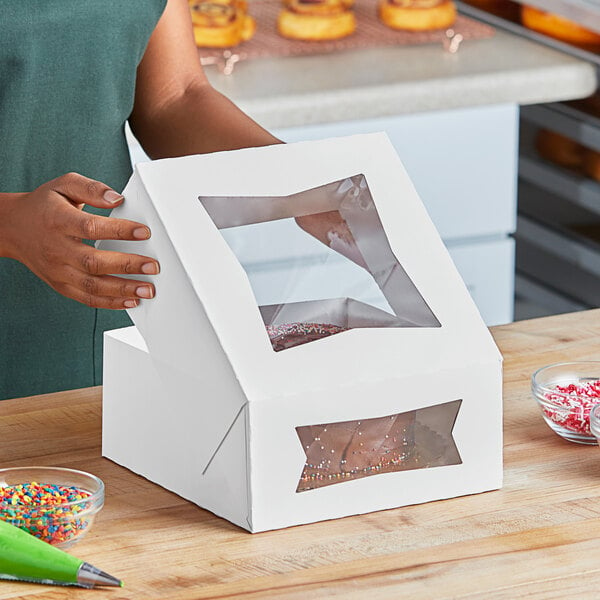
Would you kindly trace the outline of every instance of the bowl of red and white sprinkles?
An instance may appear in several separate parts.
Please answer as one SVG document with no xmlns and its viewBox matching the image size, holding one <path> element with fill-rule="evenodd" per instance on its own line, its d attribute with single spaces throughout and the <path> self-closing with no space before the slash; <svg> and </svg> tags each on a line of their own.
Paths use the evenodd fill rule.
<svg viewBox="0 0 600 600">
<path fill-rule="evenodd" d="M 58 467 L 16 467 L 0 469 L 0 519 L 8 522 L 55 546 L 67 547 L 79 540 L 89 531 L 96 516 L 104 505 L 104 484 L 97 476 L 81 471 Z"/>
<path fill-rule="evenodd" d="M 532 392 L 540 407 L 545 421 L 553 431 L 568 441 L 596 446 L 598 442 L 590 423 L 590 416 L 595 406 L 600 404 L 600 361 L 579 361 L 553 364 L 537 370 L 532 377 Z"/>
</svg>

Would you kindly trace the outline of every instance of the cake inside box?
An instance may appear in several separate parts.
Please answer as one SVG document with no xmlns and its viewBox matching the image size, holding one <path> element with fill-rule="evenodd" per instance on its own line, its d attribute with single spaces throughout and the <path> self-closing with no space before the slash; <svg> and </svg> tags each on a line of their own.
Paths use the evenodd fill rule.
<svg viewBox="0 0 600 600">
<path fill-rule="evenodd" d="M 276 352 L 342 333 L 352 328 L 385 327 L 440 327 L 439 322 L 392 251 L 365 177 L 361 174 L 287 196 L 247 197 L 198 197 L 245 270 L 251 285 L 273 348 Z"/>
<path fill-rule="evenodd" d="M 384 473 L 458 464 L 462 462 L 452 435 L 452 431 L 462 400 L 457 400 L 437 405 L 378 418 L 297 427 L 296 430 L 306 456 L 306 460 L 296 491 L 302 492 L 334 484 Z"/>
</svg>

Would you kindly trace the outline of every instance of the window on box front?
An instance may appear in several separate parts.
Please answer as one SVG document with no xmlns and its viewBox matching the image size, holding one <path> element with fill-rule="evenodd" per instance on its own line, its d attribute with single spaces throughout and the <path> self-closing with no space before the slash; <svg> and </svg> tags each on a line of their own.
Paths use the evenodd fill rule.
<svg viewBox="0 0 600 600">
<path fill-rule="evenodd" d="M 458 464 L 462 462 L 452 435 L 454 425 L 462 400 L 457 400 L 442 404 L 378 418 L 297 427 L 296 430 L 306 458 L 296 491 L 301 492 L 384 473 Z"/>
<path fill-rule="evenodd" d="M 274 350 L 279 351 L 356 328 L 375 327 L 440 327 L 439 322 L 392 251 L 364 175 L 358 175 L 287 196 L 274 197 L 198 197 L 246 271 Z"/>
</svg>

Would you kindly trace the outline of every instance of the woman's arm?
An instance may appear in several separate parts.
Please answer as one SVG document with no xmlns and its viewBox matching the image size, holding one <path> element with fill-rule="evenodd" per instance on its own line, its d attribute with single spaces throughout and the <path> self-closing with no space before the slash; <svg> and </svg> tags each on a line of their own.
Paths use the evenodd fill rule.
<svg viewBox="0 0 600 600">
<path fill-rule="evenodd" d="M 148 282 L 120 278 L 119 274 L 157 274 L 160 268 L 157 260 L 140 255 L 101 251 L 82 243 L 82 239 L 147 239 L 151 233 L 144 224 L 97 216 L 81 211 L 84 204 L 102 208 L 113 208 L 124 198 L 102 183 L 71 172 L 51 181 L 28 193 L 0 193 L 0 256 L 17 259 L 57 291 L 66 296 L 95 307 L 121 309 L 136 306 L 141 299 L 154 297 L 154 285 Z M 168 0 L 166 9 L 152 36 L 139 68 L 134 109 L 131 118 L 132 129 L 149 155 L 155 158 L 271 144 L 279 142 L 212 88 L 204 77 L 194 42 L 189 8 L 186 0 Z"/>
<path fill-rule="evenodd" d="M 194 40 L 190 12 L 187 0 L 168 0 L 166 8 L 151 37 L 143 58 L 138 68 L 134 108 L 130 120 L 132 130 L 146 152 L 152 159 L 275 144 L 280 141 L 261 127 L 211 86 L 203 72 Z"/>
<path fill-rule="evenodd" d="M 146 152 L 152 159 L 282 143 L 278 139 L 261 127 L 211 86 L 203 72 L 194 40 L 190 12 L 187 0 L 168 0 L 166 9 L 152 35 L 138 71 L 134 109 L 130 118 L 132 130 Z M 346 224 L 337 210 L 329 213 L 296 218 L 298 225 L 325 244 L 364 267 L 364 261 Z"/>
</svg>

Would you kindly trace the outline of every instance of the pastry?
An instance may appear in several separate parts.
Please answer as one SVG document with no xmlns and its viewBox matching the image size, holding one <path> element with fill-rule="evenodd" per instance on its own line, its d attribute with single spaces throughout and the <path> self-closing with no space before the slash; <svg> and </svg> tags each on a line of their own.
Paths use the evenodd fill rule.
<svg viewBox="0 0 600 600">
<path fill-rule="evenodd" d="M 319 41 L 340 39 L 352 34 L 356 28 L 356 19 L 352 9 L 352 0 L 285 0 L 283 9 L 278 16 L 277 26 L 280 35 L 287 38 L 310 41 Z"/>
<path fill-rule="evenodd" d="M 577 169 L 581 168 L 585 151 L 585 147 L 573 140 L 556 132 L 544 129 L 540 129 L 537 135 L 535 144 L 538 152 L 541 157 L 554 163 L 564 167 Z"/>
<path fill-rule="evenodd" d="M 521 5 L 521 20 L 524 26 L 557 39 L 585 48 L 593 48 L 600 47 L 600 34 L 585 28 L 576 23 L 556 14 L 546 12 L 527 5 Z"/>
<path fill-rule="evenodd" d="M 378 7 L 379 19 L 386 25 L 394 29 L 413 31 L 423 31 L 446 28 L 452 25 L 456 19 L 456 8 L 452 0 L 380 0 Z"/>
<path fill-rule="evenodd" d="M 193 28 L 196 45 L 200 47 L 219 48 L 231 47 L 249 39 L 253 36 L 255 29 L 255 20 L 247 14 L 247 5 L 245 0 L 188 0 L 192 15 Z"/>
<path fill-rule="evenodd" d="M 581 144 L 565 136 L 549 130 L 541 129 L 538 133 L 536 140 L 536 147 L 539 154 L 547 160 L 564 167 L 576 170 L 595 180 L 600 182 L 600 152 L 596 151 Z"/>
<path fill-rule="evenodd" d="M 584 173 L 589 177 L 599 182 L 600 182 L 600 152 L 590 149 L 586 148 L 584 152 L 582 164 L 582 168 Z"/>
</svg>

